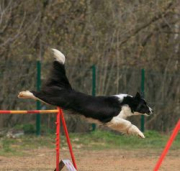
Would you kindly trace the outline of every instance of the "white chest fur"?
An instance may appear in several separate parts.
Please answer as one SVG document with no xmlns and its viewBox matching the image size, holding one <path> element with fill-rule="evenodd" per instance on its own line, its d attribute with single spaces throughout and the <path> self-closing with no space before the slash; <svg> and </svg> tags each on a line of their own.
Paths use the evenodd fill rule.
<svg viewBox="0 0 180 171">
<path fill-rule="evenodd" d="M 133 113 L 131 111 L 130 107 L 128 105 L 124 105 L 123 107 L 122 105 L 122 108 L 119 114 L 118 116 L 117 114 L 117 117 L 125 119 L 128 117 L 133 115 Z"/>
<path fill-rule="evenodd" d="M 117 118 L 115 119 L 119 118 L 126 119 L 128 117 L 133 115 L 133 113 L 131 111 L 130 107 L 128 105 L 124 105 L 123 107 L 122 105 L 122 108 L 120 112 L 117 116 L 116 116 L 111 119 L 115 118 L 113 119 Z M 89 118 L 85 118 L 87 117 L 81 116 L 84 118 L 90 123 L 95 123 L 99 125 L 103 124 L 99 121 L 95 119 Z"/>
</svg>

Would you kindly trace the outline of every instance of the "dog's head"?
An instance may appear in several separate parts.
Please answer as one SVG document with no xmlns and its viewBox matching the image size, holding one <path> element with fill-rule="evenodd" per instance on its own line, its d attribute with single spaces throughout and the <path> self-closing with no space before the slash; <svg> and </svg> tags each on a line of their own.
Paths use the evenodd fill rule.
<svg viewBox="0 0 180 171">
<path fill-rule="evenodd" d="M 138 93 L 133 97 L 134 106 L 133 107 L 133 111 L 135 115 L 148 115 L 148 116 L 152 114 L 153 114 L 153 112 L 152 108 L 150 108 L 147 104 L 147 103 L 142 97 L 140 94 L 141 93 L 136 92 Z"/>
</svg>

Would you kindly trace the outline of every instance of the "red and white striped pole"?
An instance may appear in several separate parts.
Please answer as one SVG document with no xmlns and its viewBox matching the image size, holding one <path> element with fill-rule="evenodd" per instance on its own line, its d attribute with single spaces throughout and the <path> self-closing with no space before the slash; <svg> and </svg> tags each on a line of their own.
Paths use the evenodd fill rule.
<svg viewBox="0 0 180 171">
<path fill-rule="evenodd" d="M 77 166 L 75 160 L 75 159 L 72 148 L 69 136 L 66 124 L 64 117 L 64 115 L 62 109 L 59 108 L 60 114 L 62 121 L 63 127 L 65 132 L 66 138 L 68 145 L 71 157 L 73 164 L 76 170 L 77 170 Z"/>
<path fill-rule="evenodd" d="M 179 120 L 174 129 L 172 134 L 167 143 L 158 161 L 154 169 L 154 171 L 158 171 L 158 169 L 159 169 L 161 164 L 167 153 L 172 143 L 177 135 L 179 130 L 180 130 L 180 120 Z"/>
<path fill-rule="evenodd" d="M 56 171 L 59 171 L 59 165 L 60 151 L 60 110 L 58 107 L 58 110 L 56 118 L 56 123 L 55 121 L 56 125 Z"/>
</svg>

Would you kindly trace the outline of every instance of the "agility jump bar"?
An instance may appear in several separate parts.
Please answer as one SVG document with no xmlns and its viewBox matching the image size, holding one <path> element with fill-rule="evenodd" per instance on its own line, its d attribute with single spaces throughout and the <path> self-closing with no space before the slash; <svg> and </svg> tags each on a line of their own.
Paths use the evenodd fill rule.
<svg viewBox="0 0 180 171">
<path fill-rule="evenodd" d="M 38 114 L 36 113 L 42 114 L 53 113 L 57 114 L 56 119 L 56 123 L 55 121 L 56 127 L 56 167 L 55 171 L 59 171 L 60 167 L 59 169 L 60 150 L 60 122 L 62 119 L 62 123 L 66 137 L 67 142 L 69 149 L 69 150 L 74 167 L 77 171 L 77 166 L 75 160 L 75 159 L 72 148 L 68 132 L 66 124 L 64 117 L 64 114 L 61 108 L 57 107 L 59 108 L 52 110 L 0 110 L 0 114 Z"/>
<path fill-rule="evenodd" d="M 0 114 L 35 114 L 39 113 L 37 114 L 50 113 L 56 113 L 57 115 L 58 111 L 59 110 L 0 110 Z"/>
</svg>

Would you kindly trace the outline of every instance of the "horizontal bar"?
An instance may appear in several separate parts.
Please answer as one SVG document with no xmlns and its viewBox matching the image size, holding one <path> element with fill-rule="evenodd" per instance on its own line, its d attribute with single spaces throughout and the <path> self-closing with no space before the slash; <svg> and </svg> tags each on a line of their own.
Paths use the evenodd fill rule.
<svg viewBox="0 0 180 171">
<path fill-rule="evenodd" d="M 41 113 L 39 114 L 46 113 L 56 113 L 59 111 L 56 109 L 54 110 L 0 110 L 0 114 L 30 114 Z"/>
</svg>

